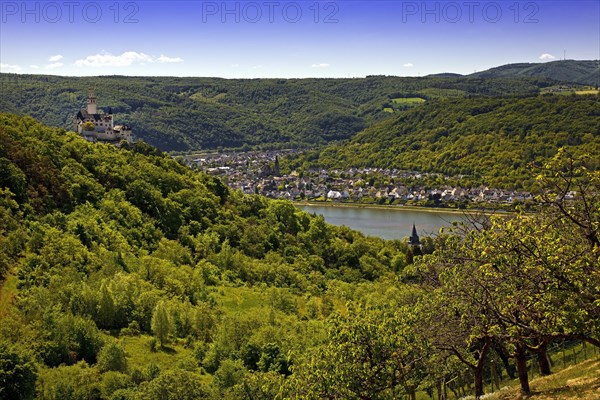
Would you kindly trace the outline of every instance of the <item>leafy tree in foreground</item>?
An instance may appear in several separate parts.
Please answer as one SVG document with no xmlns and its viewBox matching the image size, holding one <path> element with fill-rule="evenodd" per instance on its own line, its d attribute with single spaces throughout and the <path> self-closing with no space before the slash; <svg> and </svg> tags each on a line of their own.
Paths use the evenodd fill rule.
<svg viewBox="0 0 600 400">
<path fill-rule="evenodd" d="M 358 307 L 350 310 L 348 316 L 333 315 L 328 322 L 329 330 L 327 343 L 312 350 L 298 364 L 291 367 L 293 373 L 286 384 L 292 398 L 315 399 L 327 398 L 332 399 L 381 399 L 396 398 L 407 393 L 413 396 L 421 378 L 419 372 L 422 362 L 427 356 L 427 350 L 410 325 L 411 317 L 407 307 L 400 312 L 388 311 Z"/>
</svg>

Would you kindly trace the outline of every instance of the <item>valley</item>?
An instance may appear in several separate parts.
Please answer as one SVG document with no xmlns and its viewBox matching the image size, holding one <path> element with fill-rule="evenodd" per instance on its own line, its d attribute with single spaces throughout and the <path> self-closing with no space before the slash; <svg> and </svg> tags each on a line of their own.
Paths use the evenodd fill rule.
<svg viewBox="0 0 600 400">
<path fill-rule="evenodd" d="M 597 91 L 589 86 L 597 63 L 560 61 L 537 68 L 529 65 L 503 66 L 480 75 L 456 76 L 230 80 L 209 78 L 97 76 L 88 77 L 0 74 L 0 320 L 0 397 L 10 399 L 78 400 L 307 399 L 454 399 L 469 396 L 504 399 L 594 397 L 598 387 L 599 308 L 600 114 Z M 115 140 L 117 125 L 126 140 Z M 478 212 L 481 208 L 512 212 Z"/>
</svg>

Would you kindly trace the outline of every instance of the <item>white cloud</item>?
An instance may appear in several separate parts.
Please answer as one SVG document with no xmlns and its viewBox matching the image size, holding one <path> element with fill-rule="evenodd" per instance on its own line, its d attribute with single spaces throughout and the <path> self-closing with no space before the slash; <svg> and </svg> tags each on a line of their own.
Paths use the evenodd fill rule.
<svg viewBox="0 0 600 400">
<path fill-rule="evenodd" d="M 64 57 L 61 55 L 54 55 L 56 56 L 51 56 L 48 61 L 51 63 L 55 63 L 63 59 Z"/>
<path fill-rule="evenodd" d="M 23 69 L 18 65 L 12 65 L 0 63 L 0 71 L 7 72 L 17 72 Z"/>
<path fill-rule="evenodd" d="M 65 64 L 59 62 L 55 62 L 45 66 L 44 68 L 47 69 L 52 69 L 61 67 Z"/>
<path fill-rule="evenodd" d="M 77 60 L 75 63 L 76 66 L 95 67 L 118 67 L 129 66 L 136 62 L 152 62 L 152 57 L 143 53 L 133 52 L 125 52 L 117 57 L 108 53 L 107 53 L 88 56 L 84 59 Z"/>
<path fill-rule="evenodd" d="M 312 64 L 311 68 L 326 68 L 330 66 L 330 64 L 326 63 L 321 63 L 319 64 Z"/>
<path fill-rule="evenodd" d="M 240 66 L 240 64 L 231 64 L 231 67 L 234 68 L 239 68 Z"/>
<path fill-rule="evenodd" d="M 548 53 L 544 53 L 539 56 L 539 59 L 543 61 L 546 61 L 555 59 L 556 57 Z"/>
<path fill-rule="evenodd" d="M 37 65 L 30 65 L 29 67 L 32 69 L 38 69 L 41 68 Z"/>
<path fill-rule="evenodd" d="M 415 66 L 411 63 L 407 63 L 403 64 L 403 67 L 409 68 Z"/>
<path fill-rule="evenodd" d="M 184 61 L 182 58 L 178 57 L 173 58 L 162 55 L 156 60 L 156 61 L 160 63 L 180 63 Z"/>
<path fill-rule="evenodd" d="M 87 56 L 86 58 L 77 60 L 75 61 L 75 65 L 81 67 L 126 67 L 135 64 L 145 65 L 147 63 L 180 63 L 184 61 L 181 57 L 169 57 L 161 54 L 158 58 L 141 52 L 129 51 L 123 53 L 120 55 L 115 55 L 105 52 L 99 54 Z"/>
<path fill-rule="evenodd" d="M 264 67 L 261 65 L 256 65 L 251 68 L 255 69 L 261 69 Z"/>
</svg>

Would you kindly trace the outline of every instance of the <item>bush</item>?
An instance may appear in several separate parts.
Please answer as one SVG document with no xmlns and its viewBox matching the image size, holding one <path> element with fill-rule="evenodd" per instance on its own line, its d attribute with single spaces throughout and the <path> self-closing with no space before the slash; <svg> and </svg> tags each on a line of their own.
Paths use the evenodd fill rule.
<svg viewBox="0 0 600 400">
<path fill-rule="evenodd" d="M 217 386 L 222 389 L 230 388 L 243 381 L 246 370 L 244 366 L 241 361 L 237 360 L 226 359 L 221 362 L 219 369 L 215 372 L 214 377 L 214 381 Z"/>
<path fill-rule="evenodd" d="M 123 373 L 114 371 L 108 371 L 102 375 L 102 379 L 101 390 L 103 397 L 108 399 L 113 397 L 112 395 L 117 391 L 121 389 L 126 389 L 132 387 L 133 385 L 132 379 L 127 375 Z"/>
<path fill-rule="evenodd" d="M 127 362 L 125 352 L 123 348 L 114 342 L 110 342 L 103 347 L 100 351 L 98 355 L 98 362 L 97 364 L 98 368 L 101 372 L 112 371 L 116 371 L 123 372 L 127 371 Z"/>
<path fill-rule="evenodd" d="M 151 400 L 191 400 L 211 398 L 216 398 L 210 387 L 202 382 L 200 376 L 191 372 L 185 371 L 172 370 L 164 373 L 147 384 L 144 388 L 144 398 Z"/>
</svg>

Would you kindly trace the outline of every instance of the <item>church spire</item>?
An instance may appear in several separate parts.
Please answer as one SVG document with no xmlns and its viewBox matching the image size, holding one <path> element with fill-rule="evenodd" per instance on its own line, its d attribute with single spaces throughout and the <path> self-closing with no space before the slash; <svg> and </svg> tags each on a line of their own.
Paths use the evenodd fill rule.
<svg viewBox="0 0 600 400">
<path fill-rule="evenodd" d="M 409 244 L 415 246 L 419 246 L 420 244 L 420 239 L 417 232 L 415 224 L 413 222 L 412 232 L 411 236 L 409 238 Z"/>
</svg>

